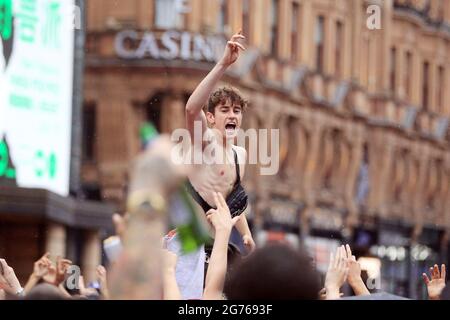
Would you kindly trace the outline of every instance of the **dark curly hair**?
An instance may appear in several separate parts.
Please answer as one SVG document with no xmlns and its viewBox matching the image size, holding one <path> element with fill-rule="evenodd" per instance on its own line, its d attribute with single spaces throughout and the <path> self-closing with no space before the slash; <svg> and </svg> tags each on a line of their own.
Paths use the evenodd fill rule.
<svg viewBox="0 0 450 320">
<path fill-rule="evenodd" d="M 248 101 L 243 98 L 238 90 L 234 88 L 228 87 L 223 87 L 218 89 L 210 95 L 206 108 L 207 111 L 214 114 L 216 106 L 227 103 L 229 100 L 232 105 L 240 105 L 243 112 L 248 105 Z"/>
</svg>

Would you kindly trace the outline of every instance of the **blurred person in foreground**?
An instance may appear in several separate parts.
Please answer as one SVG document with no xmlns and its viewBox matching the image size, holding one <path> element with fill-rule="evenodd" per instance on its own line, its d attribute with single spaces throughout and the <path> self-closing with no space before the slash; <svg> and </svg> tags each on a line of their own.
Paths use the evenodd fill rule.
<svg viewBox="0 0 450 320">
<path fill-rule="evenodd" d="M 151 147 L 137 157 L 132 166 L 131 170 L 129 191 L 127 201 L 128 217 L 125 230 L 122 231 L 122 249 L 110 272 L 111 276 L 109 280 L 109 294 L 112 299 L 139 300 L 155 300 L 164 298 L 164 287 L 168 278 L 163 276 L 163 270 L 172 269 L 169 263 L 162 263 L 168 259 L 163 259 L 163 235 L 167 231 L 168 205 L 166 199 L 179 188 L 192 168 L 186 165 L 174 163 L 171 158 L 171 153 L 173 146 L 168 136 L 163 135 L 153 141 Z"/>
<path fill-rule="evenodd" d="M 252 299 L 263 300 L 269 299 L 280 300 L 315 300 L 319 299 L 319 275 L 313 266 L 311 259 L 304 248 L 297 250 L 289 246 L 281 244 L 269 244 L 264 247 L 256 250 L 236 265 L 226 282 L 224 292 L 226 297 L 231 300 L 248 300 Z"/>
</svg>

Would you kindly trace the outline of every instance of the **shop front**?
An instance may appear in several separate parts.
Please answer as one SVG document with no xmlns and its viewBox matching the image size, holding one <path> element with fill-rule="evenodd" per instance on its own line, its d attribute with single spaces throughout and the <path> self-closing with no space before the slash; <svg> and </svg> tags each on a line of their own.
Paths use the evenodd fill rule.
<svg viewBox="0 0 450 320">
<path fill-rule="evenodd" d="M 327 271 L 330 257 L 330 254 L 335 253 L 337 248 L 344 243 L 346 231 L 345 231 L 344 226 L 345 217 L 347 212 L 342 210 L 338 210 L 331 207 L 323 206 L 319 206 L 313 212 L 309 221 L 309 233 L 303 237 L 305 245 L 315 262 L 317 270 L 318 270 L 324 280 L 325 275 Z"/>
<path fill-rule="evenodd" d="M 262 229 L 257 234 L 257 239 L 258 245 L 262 246 L 268 243 L 278 242 L 279 243 L 285 243 L 293 246 L 298 247 L 300 243 L 300 215 L 303 207 L 302 203 L 295 202 L 289 199 L 278 197 L 276 197 L 270 200 L 270 204 L 266 210 L 262 214 L 263 218 Z"/>
<path fill-rule="evenodd" d="M 370 254 L 381 260 L 380 277 L 381 277 L 376 289 L 400 296 L 406 297 L 410 296 L 410 289 L 409 285 L 410 281 L 409 274 L 410 276 L 411 243 L 412 227 L 401 222 L 383 221 L 378 221 L 377 225 L 377 244 L 370 247 Z"/>
<path fill-rule="evenodd" d="M 102 252 L 101 239 L 113 231 L 111 216 L 114 211 L 112 206 L 97 202 L 87 201 L 70 197 L 63 197 L 46 190 L 0 186 L 0 257 L 5 258 L 9 265 L 13 267 L 20 281 L 25 283 L 32 271 L 34 262 L 40 258 L 45 252 L 49 252 L 53 261 L 58 256 L 69 258 L 75 264 L 81 267 L 83 274 L 88 281 L 94 280 L 96 276 L 96 266 L 102 263 Z"/>
<path fill-rule="evenodd" d="M 429 268 L 437 264 L 440 268 L 441 264 L 445 262 L 445 246 L 442 241 L 444 233 L 443 229 L 439 229 L 432 226 L 425 226 L 422 230 L 417 242 L 412 245 L 411 252 L 411 282 L 410 286 L 411 294 L 411 298 L 416 299 L 427 299 L 428 297 L 426 287 L 422 279 L 422 274 L 426 272 L 429 276 Z"/>
</svg>

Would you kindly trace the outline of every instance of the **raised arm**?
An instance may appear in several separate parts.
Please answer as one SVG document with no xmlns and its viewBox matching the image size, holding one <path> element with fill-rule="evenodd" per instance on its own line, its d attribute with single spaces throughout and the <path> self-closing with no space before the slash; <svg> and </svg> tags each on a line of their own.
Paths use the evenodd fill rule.
<svg viewBox="0 0 450 320">
<path fill-rule="evenodd" d="M 349 270 L 347 280 L 348 283 L 352 288 L 356 296 L 365 295 L 370 295 L 370 291 L 367 288 L 362 279 L 361 274 L 361 268 L 360 264 L 356 261 L 356 257 L 352 253 L 350 246 L 348 244 L 345 246 L 347 257 L 347 262 Z"/>
<path fill-rule="evenodd" d="M 171 159 L 171 152 L 173 145 L 168 136 L 162 136 L 153 142 L 151 148 L 147 150 L 137 158 L 132 168 L 127 203 L 129 218 L 123 237 L 123 247 L 120 255 L 112 268 L 109 283 L 109 292 L 111 299 L 128 300 L 138 300 L 161 299 L 163 291 L 161 253 L 161 240 L 167 227 L 166 223 L 168 203 L 165 202 L 186 178 L 192 166 L 180 166 L 173 163 Z"/>
<path fill-rule="evenodd" d="M 229 239 L 233 225 L 239 220 L 239 217 L 232 218 L 229 209 L 223 196 L 219 193 L 218 194 L 214 193 L 214 198 L 217 209 L 211 209 L 208 213 L 207 217 L 213 226 L 215 231 L 215 237 L 205 281 L 205 288 L 203 298 L 205 300 L 221 300 L 227 269 L 227 256 Z"/>
<path fill-rule="evenodd" d="M 431 280 L 424 272 L 422 276 L 427 288 L 428 295 L 430 300 L 440 300 L 442 291 L 443 291 L 446 285 L 446 268 L 444 264 L 441 265 L 441 272 L 438 266 L 436 263 L 434 267 L 430 267 L 430 272 Z"/>
<path fill-rule="evenodd" d="M 166 249 L 163 249 L 163 296 L 164 300 L 182 300 L 182 296 L 176 280 L 176 271 L 177 255 L 174 253 Z"/>
<path fill-rule="evenodd" d="M 227 69 L 230 66 L 239 58 L 239 49 L 245 50 L 244 46 L 237 41 L 246 38 L 240 33 L 233 35 L 231 39 L 227 43 L 223 57 L 203 80 L 194 91 L 190 97 L 186 105 L 186 124 L 191 136 L 192 141 L 194 141 L 194 125 L 196 121 L 200 121 L 202 126 L 202 134 L 207 130 L 207 123 L 205 114 L 202 109 L 208 100 L 209 97 Z"/>
</svg>

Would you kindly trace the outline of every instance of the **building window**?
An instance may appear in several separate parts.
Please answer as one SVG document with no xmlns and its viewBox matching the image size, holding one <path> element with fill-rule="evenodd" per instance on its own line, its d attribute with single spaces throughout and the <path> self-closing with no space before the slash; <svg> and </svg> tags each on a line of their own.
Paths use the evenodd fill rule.
<svg viewBox="0 0 450 320">
<path fill-rule="evenodd" d="M 163 92 L 158 92 L 149 99 L 145 104 L 145 121 L 150 122 L 155 126 L 158 131 L 158 132 L 162 132 L 162 108 L 165 95 Z"/>
<path fill-rule="evenodd" d="M 344 44 L 343 26 L 342 22 L 338 21 L 336 23 L 336 41 L 335 52 L 336 76 L 341 78 L 342 74 L 342 66 L 343 62 L 342 60 L 343 54 L 342 56 L 342 51 Z"/>
<path fill-rule="evenodd" d="M 392 47 L 390 53 L 390 90 L 393 95 L 395 95 L 396 83 L 396 63 L 397 65 L 396 58 L 396 48 L 394 47 Z"/>
<path fill-rule="evenodd" d="M 370 78 L 371 72 L 371 64 L 370 62 L 372 58 L 372 52 L 371 50 L 372 42 L 369 35 L 365 35 L 368 37 L 364 40 L 365 44 L 365 48 L 367 56 L 366 58 L 367 58 L 365 65 L 365 83 L 368 88 L 369 86 L 369 85 L 371 81 L 371 76 Z"/>
<path fill-rule="evenodd" d="M 322 15 L 317 18 L 316 25 L 315 35 L 316 57 L 316 67 L 317 71 L 321 73 L 323 72 L 324 60 L 324 25 L 325 19 Z"/>
<path fill-rule="evenodd" d="M 83 161 L 94 161 L 96 158 L 96 146 L 97 136 L 96 138 L 97 130 L 96 119 L 97 117 L 95 104 L 85 104 L 83 110 L 83 124 L 82 145 L 82 149 Z"/>
<path fill-rule="evenodd" d="M 272 11 L 270 31 L 270 46 L 271 54 L 275 55 L 275 57 L 278 53 L 278 24 L 279 16 L 278 18 L 279 10 L 279 1 L 277 0 L 272 0 Z"/>
<path fill-rule="evenodd" d="M 243 19 L 242 28 L 243 33 L 246 38 L 247 43 L 250 43 L 250 32 L 251 34 L 250 25 L 250 20 L 251 4 L 250 0 L 243 0 Z"/>
<path fill-rule="evenodd" d="M 437 91 L 438 89 L 437 96 L 437 104 L 439 112 L 444 113 L 444 98 L 445 90 L 444 92 L 445 84 L 445 70 L 443 66 L 440 66 L 438 70 Z"/>
<path fill-rule="evenodd" d="M 356 203 L 362 206 L 366 204 L 367 202 L 370 189 L 370 176 L 369 171 L 370 173 L 369 166 L 370 165 L 369 158 L 369 148 L 366 142 L 363 149 L 363 156 L 360 164 L 358 176 L 356 184 Z"/>
<path fill-rule="evenodd" d="M 155 0 L 155 20 L 154 18 L 156 28 L 160 29 L 183 28 L 184 24 L 184 15 L 177 11 L 176 0 Z"/>
<path fill-rule="evenodd" d="M 299 18 L 300 10 L 299 5 L 297 2 L 293 2 L 292 5 L 292 15 L 291 36 L 291 54 L 292 60 L 296 61 L 298 59 L 299 39 Z"/>
<path fill-rule="evenodd" d="M 227 33 L 228 29 L 229 18 L 228 13 L 228 0 L 218 0 L 220 1 L 220 5 L 218 21 L 218 28 L 219 32 L 226 33 Z"/>
<path fill-rule="evenodd" d="M 427 61 L 423 63 L 422 84 L 422 105 L 425 111 L 429 109 L 429 62 L 428 63 Z"/>
<path fill-rule="evenodd" d="M 406 51 L 406 58 L 404 72 L 404 83 L 405 91 L 407 98 L 408 101 L 412 100 L 411 99 L 411 94 L 412 94 L 411 90 L 412 84 L 411 86 L 412 77 L 411 77 L 413 65 L 412 64 L 412 55 L 410 51 Z"/>
</svg>

